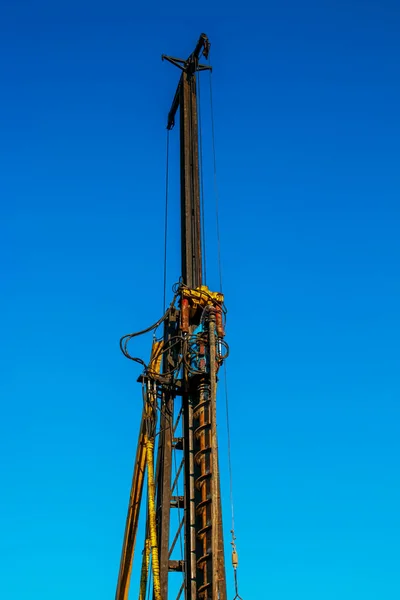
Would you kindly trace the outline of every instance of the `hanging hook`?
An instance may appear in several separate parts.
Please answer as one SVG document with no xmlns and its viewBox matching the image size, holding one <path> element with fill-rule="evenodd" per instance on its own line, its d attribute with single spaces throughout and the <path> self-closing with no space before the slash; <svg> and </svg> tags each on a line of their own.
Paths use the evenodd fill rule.
<svg viewBox="0 0 400 600">
<path fill-rule="evenodd" d="M 239 595 L 238 590 L 237 572 L 237 571 L 234 567 L 234 572 L 235 590 L 236 594 L 234 598 L 234 600 L 243 600 L 241 596 Z"/>
<path fill-rule="evenodd" d="M 235 594 L 236 594 L 233 600 L 243 600 L 238 591 L 237 566 L 238 568 L 238 555 L 235 542 L 236 538 L 235 535 L 234 530 L 231 530 L 232 538 L 231 544 L 232 546 L 232 564 L 234 571 Z"/>
</svg>

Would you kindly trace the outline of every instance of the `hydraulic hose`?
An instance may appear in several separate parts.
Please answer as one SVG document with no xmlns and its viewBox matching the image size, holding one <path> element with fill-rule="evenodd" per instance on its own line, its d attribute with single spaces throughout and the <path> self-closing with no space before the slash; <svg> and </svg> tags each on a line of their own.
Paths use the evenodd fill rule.
<svg viewBox="0 0 400 600">
<path fill-rule="evenodd" d="M 145 546 L 143 554 L 141 573 L 140 585 L 139 600 L 145 600 L 146 596 L 147 585 L 148 577 L 149 564 L 150 560 L 150 541 L 147 537 L 145 541 Z"/>
<path fill-rule="evenodd" d="M 147 441 L 147 468 L 148 490 L 149 516 L 149 534 L 151 549 L 153 577 L 153 584 L 154 600 L 162 600 L 161 596 L 160 575 L 157 538 L 156 523 L 155 493 L 154 472 L 154 440 L 150 438 Z"/>
</svg>

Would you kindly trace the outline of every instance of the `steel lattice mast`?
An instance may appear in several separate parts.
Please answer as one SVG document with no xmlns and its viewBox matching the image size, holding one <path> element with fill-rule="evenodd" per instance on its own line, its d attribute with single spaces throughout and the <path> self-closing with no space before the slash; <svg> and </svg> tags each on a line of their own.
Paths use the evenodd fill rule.
<svg viewBox="0 0 400 600">
<path fill-rule="evenodd" d="M 144 600 L 151 562 L 154 600 L 165 600 L 183 596 L 187 600 L 226 600 L 226 589 L 216 423 L 216 394 L 217 372 L 227 353 L 223 327 L 223 297 L 221 293 L 210 291 L 202 282 L 201 214 L 199 172 L 196 73 L 211 67 L 199 63 L 201 53 L 207 58 L 210 45 L 206 35 L 202 34 L 192 54 L 186 60 L 162 56 L 182 71 L 180 79 L 168 118 L 168 130 L 173 128 L 178 110 L 180 114 L 181 228 L 182 278 L 176 286 L 173 301 L 163 317 L 146 331 L 155 330 L 163 321 L 164 329 L 162 339 L 154 342 L 149 364 L 134 358 L 128 353 L 128 343 L 137 333 L 122 337 L 121 347 L 125 355 L 145 365 L 140 379 L 144 392 L 144 405 L 118 581 L 116 600 L 127 600 L 145 472 L 147 468 L 148 502 L 146 536 L 143 554 L 140 599 Z M 169 573 L 176 571 L 183 572 L 183 582 L 178 595 L 169 593 Z M 184 539 L 184 555 L 178 561 L 171 558 L 182 531 Z M 172 526 L 171 512 L 182 509 L 184 514 L 175 531 Z M 176 492 L 181 473 L 184 483 L 183 497 Z M 154 443 L 158 442 L 155 476 L 153 464 Z M 172 482 L 173 463 L 178 465 Z"/>
</svg>

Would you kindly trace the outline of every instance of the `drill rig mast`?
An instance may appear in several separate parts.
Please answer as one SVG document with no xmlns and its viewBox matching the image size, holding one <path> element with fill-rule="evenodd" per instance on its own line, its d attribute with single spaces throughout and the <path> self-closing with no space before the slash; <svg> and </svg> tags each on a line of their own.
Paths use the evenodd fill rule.
<svg viewBox="0 0 400 600">
<path fill-rule="evenodd" d="M 116 600 L 127 600 L 145 475 L 147 470 L 147 516 L 139 598 L 145 600 L 147 583 L 151 579 L 153 600 L 180 598 L 187 600 L 226 600 L 226 589 L 216 419 L 216 396 L 217 372 L 228 352 L 224 337 L 223 317 L 224 313 L 222 293 L 210 291 L 202 282 L 202 255 L 196 83 L 196 73 L 211 67 L 199 63 L 201 53 L 207 58 L 210 45 L 206 35 L 202 34 L 192 54 L 185 60 L 167 56 L 162 57 L 183 71 L 168 116 L 167 129 L 172 129 L 179 109 L 180 133 L 181 204 L 181 260 L 182 276 L 174 288 L 175 295 L 169 308 L 157 323 L 143 332 L 153 331 L 163 324 L 163 334 L 160 339 L 154 338 L 150 362 L 146 364 L 128 353 L 128 344 L 136 334 L 128 334 L 121 339 L 121 348 L 126 356 L 142 364 L 145 369 L 139 379 L 142 384 L 144 403 L 116 595 Z M 171 592 L 170 572 L 182 572 L 182 584 L 177 594 Z M 183 532 L 184 552 L 180 560 L 172 560 L 178 538 Z M 178 527 L 172 530 L 172 511 L 178 511 Z M 177 483 L 182 478 L 184 486 L 183 497 L 177 494 Z M 154 474 L 154 447 L 157 439 L 156 469 Z M 172 482 L 174 462 L 176 473 Z"/>
</svg>

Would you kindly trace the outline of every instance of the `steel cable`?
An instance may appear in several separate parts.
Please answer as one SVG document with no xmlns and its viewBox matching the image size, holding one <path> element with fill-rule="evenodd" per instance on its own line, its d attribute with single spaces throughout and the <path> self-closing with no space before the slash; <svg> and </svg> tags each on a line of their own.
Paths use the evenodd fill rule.
<svg viewBox="0 0 400 600">
<path fill-rule="evenodd" d="M 230 496 L 232 527 L 231 531 L 232 537 L 232 563 L 234 571 L 235 595 L 234 600 L 242 600 L 238 591 L 237 568 L 237 560 L 234 513 L 233 486 L 232 464 L 231 455 L 231 437 L 229 413 L 229 404 L 228 387 L 226 362 L 224 360 L 224 373 L 225 395 L 227 434 L 228 458 L 229 483 L 230 487 Z M 221 244 L 219 217 L 219 195 L 217 179 L 217 167 L 216 160 L 215 137 L 214 112 L 213 102 L 212 79 L 212 72 L 210 69 L 209 74 L 210 98 L 211 126 L 212 134 L 213 161 L 214 165 L 214 189 L 215 195 L 216 217 L 217 240 L 218 252 L 218 258 L 220 285 L 220 291 L 223 292 L 222 275 Z"/>
<path fill-rule="evenodd" d="M 163 302 L 163 313 L 166 309 L 166 291 L 167 269 L 167 244 L 168 222 L 168 207 L 169 185 L 169 131 L 167 128 L 166 156 L 166 173 L 165 180 L 166 178 L 165 209 L 164 237 L 164 279 Z"/>
<path fill-rule="evenodd" d="M 214 114 L 213 102 L 212 83 L 212 70 L 209 70 L 210 103 L 211 122 L 212 138 L 213 157 L 214 175 L 214 191 L 215 195 L 216 217 L 217 240 L 218 256 L 219 275 L 220 283 L 220 291 L 223 292 L 222 277 L 221 245 L 220 236 L 219 213 L 219 196 L 217 180 L 216 150 L 215 149 L 215 137 Z"/>
<path fill-rule="evenodd" d="M 199 149 L 199 160 L 200 182 L 201 217 L 201 232 L 203 251 L 203 257 L 204 285 L 207 281 L 206 262 L 206 246 L 205 223 L 205 214 L 204 191 L 203 166 L 203 154 L 202 131 L 201 105 L 200 78 L 200 74 L 197 70 L 196 75 L 198 94 L 197 110 L 198 116 L 198 127 Z"/>
</svg>

